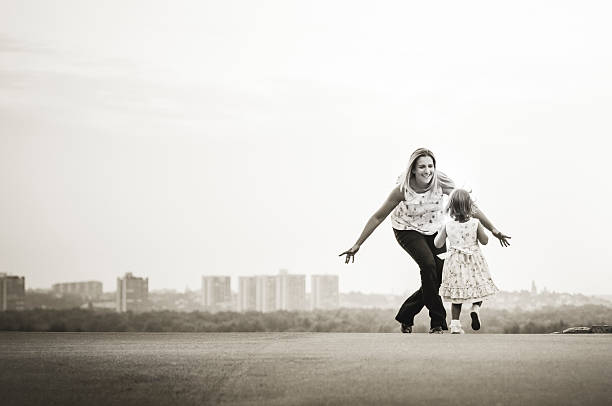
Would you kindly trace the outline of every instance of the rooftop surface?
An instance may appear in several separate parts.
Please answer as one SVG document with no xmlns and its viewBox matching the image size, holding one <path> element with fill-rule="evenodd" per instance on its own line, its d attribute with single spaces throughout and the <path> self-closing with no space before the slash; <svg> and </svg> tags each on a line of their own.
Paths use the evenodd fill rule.
<svg viewBox="0 0 612 406">
<path fill-rule="evenodd" d="M 501 335 L 473 334 L 465 335 L 314 333 L 22 333 L 1 332 L 0 337 L 0 391 L 3 405 L 191 405 L 215 404 L 238 405 L 356 404 L 525 405 L 604 405 L 612 398 L 612 334 L 564 335 Z"/>
</svg>

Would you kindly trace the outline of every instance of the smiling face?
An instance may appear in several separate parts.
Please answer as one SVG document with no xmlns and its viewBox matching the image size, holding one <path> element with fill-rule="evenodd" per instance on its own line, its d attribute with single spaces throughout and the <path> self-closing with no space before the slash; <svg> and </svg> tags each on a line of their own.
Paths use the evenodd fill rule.
<svg viewBox="0 0 612 406">
<path fill-rule="evenodd" d="M 426 155 L 418 158 L 415 162 L 413 166 L 412 173 L 417 185 L 421 187 L 426 187 L 432 179 L 435 170 L 434 159 L 430 156 Z"/>
</svg>

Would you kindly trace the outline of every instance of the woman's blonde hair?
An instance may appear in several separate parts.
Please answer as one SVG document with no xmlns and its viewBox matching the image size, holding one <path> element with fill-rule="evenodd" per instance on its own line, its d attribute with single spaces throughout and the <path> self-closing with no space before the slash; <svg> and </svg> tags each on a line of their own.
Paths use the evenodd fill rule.
<svg viewBox="0 0 612 406">
<path fill-rule="evenodd" d="M 472 216 L 474 204 L 468 191 L 461 189 L 455 189 L 451 194 L 448 202 L 446 207 L 446 211 L 451 217 L 460 222 L 465 222 Z"/>
</svg>

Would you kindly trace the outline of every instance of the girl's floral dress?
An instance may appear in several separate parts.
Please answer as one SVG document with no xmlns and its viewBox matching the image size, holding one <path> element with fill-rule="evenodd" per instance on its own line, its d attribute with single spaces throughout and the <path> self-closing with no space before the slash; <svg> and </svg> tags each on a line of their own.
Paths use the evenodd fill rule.
<svg viewBox="0 0 612 406">
<path fill-rule="evenodd" d="M 499 291 L 491 279 L 487 263 L 483 256 L 477 240 L 477 231 L 479 220 L 474 217 L 466 222 L 461 223 L 454 220 L 446 224 L 446 229 L 448 241 L 448 251 L 440 256 L 444 256 L 445 260 L 443 270 L 442 281 L 439 294 L 444 301 L 455 303 L 470 303 L 477 302 Z"/>
</svg>

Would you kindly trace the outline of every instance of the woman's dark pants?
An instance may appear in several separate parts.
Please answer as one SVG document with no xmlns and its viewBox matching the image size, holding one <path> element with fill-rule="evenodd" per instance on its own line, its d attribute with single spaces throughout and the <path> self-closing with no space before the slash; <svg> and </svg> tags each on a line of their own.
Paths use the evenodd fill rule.
<svg viewBox="0 0 612 406">
<path fill-rule="evenodd" d="M 404 302 L 395 318 L 398 322 L 413 326 L 415 315 L 419 313 L 424 306 L 428 308 L 432 328 L 437 327 L 447 330 L 446 312 L 441 299 L 438 293 L 442 277 L 443 261 L 436 255 L 446 251 L 446 246 L 435 248 L 434 241 L 436 234 L 428 236 L 413 230 L 394 230 L 396 239 L 403 249 L 408 252 L 418 265 L 420 269 L 421 287 Z"/>
</svg>

